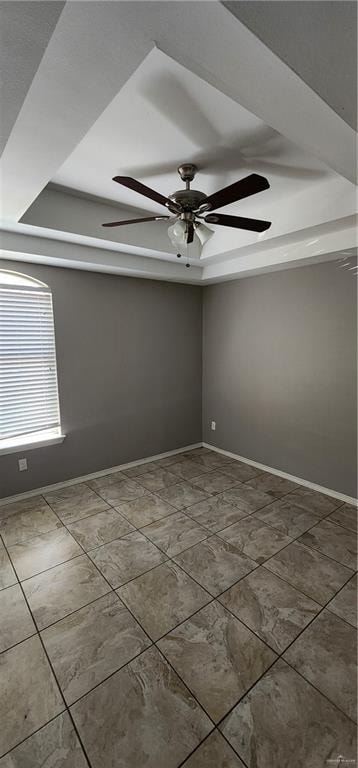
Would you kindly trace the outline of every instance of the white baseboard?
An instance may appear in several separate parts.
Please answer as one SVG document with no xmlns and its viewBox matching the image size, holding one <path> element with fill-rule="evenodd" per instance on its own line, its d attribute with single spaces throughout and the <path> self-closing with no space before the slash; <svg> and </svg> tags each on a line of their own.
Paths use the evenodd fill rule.
<svg viewBox="0 0 358 768">
<path fill-rule="evenodd" d="M 294 476 L 285 472 L 276 469 L 233 453 L 222 449 L 207 443 L 203 442 L 202 446 L 232 458 L 253 466 L 291 481 L 313 490 L 338 499 L 346 503 L 357 505 L 358 501 L 357 499 L 328 488 L 322 486 L 311 482 L 302 478 Z"/>
<path fill-rule="evenodd" d="M 34 489 L 25 492 L 0 499 L 0 507 L 6 504 L 34 496 L 39 495 L 68 486 L 83 482 L 136 466 L 154 461 L 191 450 L 202 446 L 227 456 L 289 480 L 303 486 L 322 493 L 350 504 L 357 505 L 358 501 L 357 499 L 333 490 L 279 470 L 225 450 L 204 442 L 198 442 L 184 447 L 123 464 L 107 469 L 81 476 L 57 483 Z"/>
<path fill-rule="evenodd" d="M 57 483 L 34 489 L 18 494 L 6 497 L 0 499 L 0 507 L 6 504 L 52 491 L 100 477 L 136 466 L 164 458 L 202 446 L 201 442 L 180 448 L 134 461 L 96 472 L 81 476 Z"/>
</svg>

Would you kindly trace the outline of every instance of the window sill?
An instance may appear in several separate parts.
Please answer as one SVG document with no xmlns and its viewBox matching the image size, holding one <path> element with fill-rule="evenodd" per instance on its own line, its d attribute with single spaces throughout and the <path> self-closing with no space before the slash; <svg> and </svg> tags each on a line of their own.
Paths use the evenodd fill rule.
<svg viewBox="0 0 358 768">
<path fill-rule="evenodd" d="M 51 430 L 31 434 L 27 436 L 23 436 L 6 440 L 0 440 L 0 456 L 3 455 L 21 452 L 23 451 L 62 443 L 66 436 L 59 431 L 61 430 Z"/>
</svg>

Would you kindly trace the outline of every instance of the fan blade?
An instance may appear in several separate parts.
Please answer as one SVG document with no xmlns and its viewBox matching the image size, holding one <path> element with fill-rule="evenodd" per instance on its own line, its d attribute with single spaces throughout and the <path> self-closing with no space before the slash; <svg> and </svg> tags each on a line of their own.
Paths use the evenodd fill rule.
<svg viewBox="0 0 358 768">
<path fill-rule="evenodd" d="M 148 221 L 167 220 L 172 217 L 166 216 L 154 216 L 152 217 L 147 217 L 129 220 L 120 221 L 105 223 L 101 225 L 104 227 L 114 227 L 136 223 Z"/>
<path fill-rule="evenodd" d="M 255 219 L 233 216 L 218 214 L 209 214 L 204 217 L 205 222 L 212 224 L 227 226 L 257 232 L 262 232 L 266 230 L 271 226 L 271 222 Z"/>
<path fill-rule="evenodd" d="M 154 190 L 134 179 L 126 176 L 116 176 L 112 179 L 114 181 L 158 203 L 159 204 L 169 208 L 178 212 L 181 212 L 181 208 L 164 196 Z"/>
<path fill-rule="evenodd" d="M 189 244 L 193 242 L 194 236 L 194 227 L 193 222 L 188 222 L 188 226 L 187 231 L 188 235 L 187 240 L 187 244 Z"/>
<path fill-rule="evenodd" d="M 206 198 L 202 208 L 209 206 L 209 210 L 214 210 L 255 194 L 270 187 L 269 183 L 266 178 L 254 173 L 239 181 L 221 190 Z"/>
</svg>

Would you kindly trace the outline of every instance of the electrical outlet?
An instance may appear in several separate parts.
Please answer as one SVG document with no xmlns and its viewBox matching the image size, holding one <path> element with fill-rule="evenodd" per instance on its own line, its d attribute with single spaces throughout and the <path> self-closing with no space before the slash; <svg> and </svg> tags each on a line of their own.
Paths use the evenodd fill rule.
<svg viewBox="0 0 358 768">
<path fill-rule="evenodd" d="M 28 469 L 27 464 L 27 460 L 26 458 L 22 458 L 18 460 L 18 467 L 19 471 L 23 471 Z"/>
<path fill-rule="evenodd" d="M 215 431 L 216 429 L 216 423 L 215 421 L 211 421 L 211 430 Z"/>
</svg>

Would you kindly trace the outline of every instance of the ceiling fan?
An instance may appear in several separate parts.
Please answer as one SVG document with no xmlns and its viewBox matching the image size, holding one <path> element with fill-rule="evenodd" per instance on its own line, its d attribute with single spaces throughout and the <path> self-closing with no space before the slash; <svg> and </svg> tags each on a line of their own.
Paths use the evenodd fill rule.
<svg viewBox="0 0 358 768">
<path fill-rule="evenodd" d="M 198 168 L 190 162 L 179 166 L 178 172 L 186 187 L 166 197 L 131 177 L 123 176 L 114 176 L 114 181 L 164 206 L 174 215 L 175 221 L 174 225 L 169 227 L 168 234 L 173 243 L 178 246 L 187 245 L 193 242 L 195 231 L 203 244 L 213 231 L 203 225 L 201 221 L 211 224 L 230 227 L 257 232 L 263 232 L 271 226 L 271 222 L 261 220 L 222 214 L 210 213 L 222 207 L 255 194 L 270 187 L 269 183 L 265 177 L 254 173 L 232 184 L 209 196 L 200 191 L 191 189 L 190 185 L 194 178 Z M 153 216 L 129 220 L 104 223 L 102 227 L 114 227 L 143 222 L 172 219 L 174 217 L 163 215 Z"/>
</svg>

